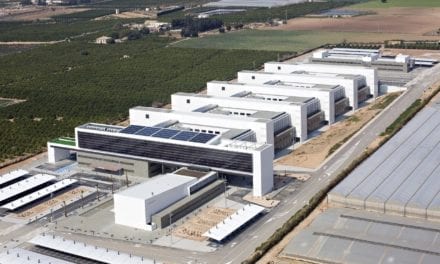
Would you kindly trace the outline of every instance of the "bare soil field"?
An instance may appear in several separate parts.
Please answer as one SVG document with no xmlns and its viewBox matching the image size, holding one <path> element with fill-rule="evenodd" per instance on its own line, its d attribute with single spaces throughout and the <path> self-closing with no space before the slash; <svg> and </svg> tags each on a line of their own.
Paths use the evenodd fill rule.
<svg viewBox="0 0 440 264">
<path fill-rule="evenodd" d="M 268 28 L 275 30 L 308 30 L 350 32 L 379 33 L 404 34 L 408 36 L 404 39 L 414 39 L 422 36 L 426 39 L 438 39 L 438 36 L 429 36 L 423 35 L 438 29 L 440 25 L 439 21 L 440 17 L 440 8 L 389 8 L 385 9 L 370 9 L 376 14 L 347 18 L 297 18 L 289 20 L 287 24 L 281 26 Z"/>
<path fill-rule="evenodd" d="M 370 105 L 359 109 L 353 115 L 342 121 L 335 123 L 327 130 L 318 136 L 310 140 L 299 147 L 290 154 L 289 154 L 275 162 L 276 164 L 310 168 L 317 168 L 326 158 L 329 155 L 330 151 L 335 145 L 343 143 L 344 139 L 350 136 L 361 128 L 382 110 L 379 106 L 383 103 L 390 94 L 387 95 L 382 97 Z"/>
<path fill-rule="evenodd" d="M 431 59 L 435 59 L 440 60 L 440 50 L 433 50 L 413 49 L 392 49 L 386 48 L 384 49 L 383 50 L 383 55 L 388 56 L 394 56 L 398 54 L 406 54 L 415 57 Z"/>
<path fill-rule="evenodd" d="M 5 8 L 0 10 L 0 21 L 31 21 L 39 19 L 40 20 L 48 19 L 53 16 L 69 14 L 81 12 L 89 10 L 90 9 L 84 8 L 57 7 L 37 6 L 30 6 L 22 8 Z"/>
<path fill-rule="evenodd" d="M 202 210 L 201 212 L 196 215 L 192 217 L 186 222 L 182 225 L 177 228 L 173 233 L 174 235 L 188 239 L 199 241 L 207 240 L 207 238 L 202 236 L 203 234 L 218 223 L 234 213 L 236 211 L 235 209 L 215 207 L 211 207 Z"/>
</svg>

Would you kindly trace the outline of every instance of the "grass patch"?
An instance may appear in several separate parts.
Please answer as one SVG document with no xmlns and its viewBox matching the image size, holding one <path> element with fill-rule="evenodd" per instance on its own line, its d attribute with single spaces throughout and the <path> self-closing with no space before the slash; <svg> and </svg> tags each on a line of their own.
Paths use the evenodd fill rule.
<svg viewBox="0 0 440 264">
<path fill-rule="evenodd" d="M 67 137 L 59 137 L 61 138 L 57 138 L 50 141 L 51 143 L 55 143 L 71 146 L 76 146 L 76 142 L 75 138 Z"/>
<path fill-rule="evenodd" d="M 108 15 L 116 13 L 115 12 L 115 10 L 111 9 L 91 9 L 93 10 L 88 10 L 80 12 L 68 14 L 53 16 L 52 19 L 57 22 L 67 23 L 71 23 L 75 21 L 85 21 L 93 19 L 99 17 Z"/>
<path fill-rule="evenodd" d="M 391 93 L 387 95 L 378 102 L 371 106 L 370 109 L 375 110 L 377 109 L 378 110 L 386 108 L 392 102 L 398 97 L 401 95 L 401 92 L 394 92 L 396 93 Z"/>
<path fill-rule="evenodd" d="M 354 116 L 350 116 L 348 119 L 349 122 L 359 122 L 360 121 L 359 117 L 352 115 Z"/>
<path fill-rule="evenodd" d="M 393 135 L 399 131 L 402 127 L 424 107 L 423 101 L 421 99 L 417 99 L 417 100 L 413 102 L 409 108 L 408 108 L 389 126 L 386 129 L 382 134 L 381 132 L 381 136 L 392 135 Z"/>
<path fill-rule="evenodd" d="M 345 143 L 357 132 L 354 132 L 352 133 L 334 145 L 330 148 L 326 157 L 326 158 L 330 156 Z M 356 117 L 358 121 L 359 121 L 359 118 Z"/>
<path fill-rule="evenodd" d="M 198 38 L 187 39 L 172 45 L 176 47 L 195 48 L 237 49 L 265 50 L 278 51 L 287 51 L 302 52 L 308 50 L 327 44 L 336 44 L 345 41 L 350 41 L 354 40 L 361 41 L 382 41 L 388 38 L 399 37 L 399 35 L 374 33 L 348 32 L 309 31 L 292 31 L 270 30 L 242 30 L 221 34 L 211 35 Z"/>
<path fill-rule="evenodd" d="M 352 8 L 380 8 L 401 7 L 440 7 L 440 1 L 436 0 L 389 0 L 385 3 L 383 3 L 379 0 L 371 0 L 371 1 L 350 6 Z"/>
</svg>

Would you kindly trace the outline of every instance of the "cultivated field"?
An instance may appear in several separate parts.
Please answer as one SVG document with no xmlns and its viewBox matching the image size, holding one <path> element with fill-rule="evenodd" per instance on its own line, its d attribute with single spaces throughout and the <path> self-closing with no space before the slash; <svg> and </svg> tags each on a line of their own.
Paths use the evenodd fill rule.
<svg viewBox="0 0 440 264">
<path fill-rule="evenodd" d="M 370 33 L 383 34 L 383 39 L 392 39 L 388 34 L 402 35 L 399 38 L 408 40 L 413 39 L 439 39 L 435 37 L 424 36 L 424 34 L 437 30 L 440 26 L 438 22 L 440 18 L 440 8 L 418 8 L 415 10 L 412 8 L 388 8 L 386 9 L 379 9 L 373 10 L 376 14 L 355 17 L 351 18 L 300 18 L 289 20 L 287 24 L 277 27 L 271 28 L 277 30 L 308 30 L 319 31 L 342 32 Z M 392 36 L 393 38 L 398 36 Z"/>
<path fill-rule="evenodd" d="M 48 19 L 53 16 L 65 15 L 74 13 L 83 12 L 89 9 L 83 8 L 57 7 L 37 6 L 26 6 L 26 7 L 14 9 L 9 9 L 2 12 L 0 10 L 0 21 L 30 21 L 40 19 L 38 20 L 43 20 Z"/>
<path fill-rule="evenodd" d="M 400 34 L 357 32 L 335 32 L 315 30 L 294 30 L 290 31 L 280 30 L 244 30 L 242 31 L 236 31 L 224 34 L 205 36 L 201 38 L 189 39 L 177 42 L 173 46 L 177 47 L 194 48 L 238 49 L 262 50 L 275 51 L 291 51 L 300 52 L 318 47 L 325 44 L 336 44 L 344 41 L 353 42 L 376 42 L 391 39 L 399 39 L 408 34 Z M 413 38 L 418 39 L 418 37 Z"/>
<path fill-rule="evenodd" d="M 440 28 L 439 20 L 440 16 L 440 1 L 433 1 L 421 0 L 419 6 L 426 6 L 430 3 L 438 8 L 419 7 L 415 9 L 407 7 L 393 7 L 398 5 L 389 5 L 391 8 L 381 8 L 369 9 L 374 14 L 349 18 L 311 18 L 301 17 L 288 20 L 287 24 L 273 27 L 267 26 L 257 30 L 249 30 L 206 36 L 202 38 L 185 40 L 178 43 L 174 46 L 181 47 L 201 48 L 238 49 L 271 50 L 280 51 L 294 51 L 299 52 L 326 44 L 335 44 L 343 41 L 352 42 L 382 42 L 386 40 L 400 39 L 411 40 L 438 40 L 439 36 L 432 35 Z M 399 0 L 408 4 L 414 4 L 417 1 Z M 358 5 L 350 6 L 354 10 Z M 393 3 L 398 2 L 391 0 L 388 2 Z M 433 2 L 438 3 L 436 6 Z"/>
<path fill-rule="evenodd" d="M 373 0 L 366 3 L 358 4 L 353 6 L 353 7 L 360 8 L 380 8 L 399 7 L 440 7 L 440 1 L 436 0 L 388 0 L 387 3 L 383 3 L 382 4 L 380 0 Z"/>
</svg>

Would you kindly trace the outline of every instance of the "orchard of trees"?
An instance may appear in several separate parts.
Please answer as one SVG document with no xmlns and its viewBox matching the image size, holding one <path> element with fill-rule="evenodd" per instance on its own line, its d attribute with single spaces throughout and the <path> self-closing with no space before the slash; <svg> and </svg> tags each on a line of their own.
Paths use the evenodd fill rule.
<svg viewBox="0 0 440 264">
<path fill-rule="evenodd" d="M 190 17 L 192 16 L 188 16 L 182 19 L 172 19 L 171 24 L 172 28 L 181 28 L 181 37 L 197 37 L 199 32 L 203 32 L 215 29 L 221 28 L 224 22 L 218 19 L 206 18 L 199 18 L 201 19 Z"/>
<path fill-rule="evenodd" d="M 20 53 L 3 56 L 0 62 L 0 97 L 23 99 L 27 101 L 21 103 L 0 108 L 0 161 L 27 153 L 33 153 L 43 150 L 48 140 L 61 136 L 73 136 L 75 126 L 88 122 L 114 123 L 127 118 L 129 108 L 138 105 L 148 106 L 168 103 L 170 94 L 180 91 L 185 92 L 195 92 L 205 86 L 207 81 L 231 79 L 238 70 L 249 69 L 266 61 L 277 59 L 277 53 L 264 51 L 164 48 L 170 41 L 166 38 L 150 35 L 140 40 L 116 45 L 98 45 L 84 41 L 74 41 L 41 47 Z"/>
</svg>

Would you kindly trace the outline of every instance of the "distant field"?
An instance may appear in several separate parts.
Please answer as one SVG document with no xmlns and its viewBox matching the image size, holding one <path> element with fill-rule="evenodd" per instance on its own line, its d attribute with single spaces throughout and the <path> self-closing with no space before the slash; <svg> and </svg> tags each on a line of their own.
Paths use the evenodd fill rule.
<svg viewBox="0 0 440 264">
<path fill-rule="evenodd" d="M 87 6 L 114 8 L 144 8 L 149 6 L 172 5 L 196 5 L 205 3 L 210 1 L 208 0 L 111 0 L 109 1 L 101 1 L 97 3 L 93 3 Z"/>
<path fill-rule="evenodd" d="M 174 44 L 175 47 L 196 48 L 234 49 L 260 50 L 277 51 L 292 51 L 299 52 L 314 48 L 326 44 L 334 44 L 339 43 L 345 40 L 356 42 L 382 41 L 386 39 L 398 39 L 402 35 L 394 34 L 367 33 L 351 32 L 339 32 L 317 31 L 289 31 L 267 30 L 247 30 L 215 35 L 199 38 L 185 40 Z"/>
<path fill-rule="evenodd" d="M 61 40 L 70 37 L 82 34 L 86 32 L 96 32 L 108 30 L 119 21 L 115 20 L 103 20 L 101 21 L 82 21 L 70 24 L 60 23 L 42 23 L 20 22 L 0 22 L 0 41 L 50 41 Z"/>
<path fill-rule="evenodd" d="M 265 22 L 271 19 L 277 18 L 280 19 L 289 19 L 302 16 L 313 13 L 318 13 L 322 11 L 334 8 L 338 8 L 362 1 L 363 0 L 335 0 L 337 1 L 321 2 L 309 2 L 269 8 L 247 8 L 246 12 L 233 13 L 213 16 L 211 17 L 221 19 L 226 24 L 259 22 Z M 168 22 L 176 18 L 183 18 L 187 15 L 191 15 L 206 9 L 207 8 L 196 8 L 186 11 L 174 12 L 160 17 L 159 20 Z"/>
<path fill-rule="evenodd" d="M 0 45 L 0 57 L 6 55 L 23 51 L 31 49 L 36 46 L 32 45 Z"/>
<path fill-rule="evenodd" d="M 357 4 L 350 7 L 355 8 L 378 8 L 397 7 L 440 7 L 440 1 L 438 0 L 388 0 L 387 3 L 383 3 L 382 4 L 380 0 L 373 0 L 365 3 Z"/>
</svg>

